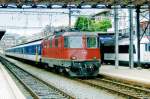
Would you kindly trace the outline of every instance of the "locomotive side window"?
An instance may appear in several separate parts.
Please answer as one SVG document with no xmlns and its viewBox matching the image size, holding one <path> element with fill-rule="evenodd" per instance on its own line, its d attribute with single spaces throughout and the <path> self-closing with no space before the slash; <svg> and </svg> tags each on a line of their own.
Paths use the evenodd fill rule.
<svg viewBox="0 0 150 99">
<path fill-rule="evenodd" d="M 55 39 L 55 47 L 58 48 L 58 39 Z"/>
<path fill-rule="evenodd" d="M 98 46 L 97 41 L 97 37 L 87 37 L 87 47 L 90 48 L 97 48 L 97 44 Z"/>
<path fill-rule="evenodd" d="M 50 44 L 49 47 L 52 48 L 52 40 L 50 40 Z"/>
<path fill-rule="evenodd" d="M 68 37 L 64 37 L 64 47 L 67 48 L 69 47 Z"/>
<path fill-rule="evenodd" d="M 52 48 L 52 37 L 51 36 L 48 38 L 49 42 L 49 48 Z"/>
<path fill-rule="evenodd" d="M 74 37 L 69 36 L 71 37 L 65 37 L 64 40 L 64 47 L 67 48 L 82 48 L 82 37 L 78 36 L 72 36 Z"/>
</svg>

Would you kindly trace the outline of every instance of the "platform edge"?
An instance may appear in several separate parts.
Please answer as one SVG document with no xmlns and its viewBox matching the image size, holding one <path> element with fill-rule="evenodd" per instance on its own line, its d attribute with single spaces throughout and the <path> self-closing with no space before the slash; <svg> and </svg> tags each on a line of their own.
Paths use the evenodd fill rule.
<svg viewBox="0 0 150 99">
<path fill-rule="evenodd" d="M 14 96 L 15 94 L 16 99 L 26 99 L 26 98 L 21 91 L 17 86 L 16 84 L 10 76 L 9 74 L 8 76 L 8 73 L 5 69 L 3 65 L 0 63 L 0 67 L 1 65 L 0 69 L 1 68 L 4 75 L 10 87 L 13 92 Z"/>
</svg>

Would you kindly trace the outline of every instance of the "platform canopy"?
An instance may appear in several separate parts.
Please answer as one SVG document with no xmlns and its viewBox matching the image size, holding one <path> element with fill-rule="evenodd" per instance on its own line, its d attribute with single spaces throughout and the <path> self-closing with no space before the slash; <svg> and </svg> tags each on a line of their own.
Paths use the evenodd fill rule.
<svg viewBox="0 0 150 99">
<path fill-rule="evenodd" d="M 0 31 L 0 41 L 1 39 L 5 33 L 7 31 L 1 30 Z"/>
<path fill-rule="evenodd" d="M 82 6 L 85 6 L 90 5 L 92 9 L 93 8 L 101 8 L 105 6 L 106 8 L 108 8 L 106 7 L 111 8 L 111 6 L 118 5 L 122 5 L 120 6 L 124 7 L 128 5 L 133 5 L 135 6 L 140 5 L 144 6 L 142 5 L 150 5 L 150 0 L 0 0 L 0 7 L 3 8 L 14 7 L 19 8 L 26 7 L 37 8 L 39 7 L 44 8 L 53 8 L 54 4 L 56 8 L 56 5 L 59 5 L 61 9 L 62 8 L 82 8 Z"/>
</svg>

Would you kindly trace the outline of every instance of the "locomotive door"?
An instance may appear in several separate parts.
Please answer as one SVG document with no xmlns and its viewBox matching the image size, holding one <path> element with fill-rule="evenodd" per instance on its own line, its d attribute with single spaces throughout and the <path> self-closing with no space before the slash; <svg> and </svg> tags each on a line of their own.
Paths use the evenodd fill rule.
<svg viewBox="0 0 150 99">
<path fill-rule="evenodd" d="M 100 45 L 98 45 L 100 53 L 100 57 L 101 63 L 102 65 L 104 61 L 104 44 L 102 42 L 101 37 L 102 36 L 98 35 L 98 44 Z"/>
<path fill-rule="evenodd" d="M 63 37 L 60 37 L 60 59 L 63 59 L 64 49 L 63 44 L 64 46 L 63 41 Z"/>
<path fill-rule="evenodd" d="M 99 41 L 99 47 L 100 51 L 99 49 L 100 53 L 101 62 L 103 65 L 104 59 L 104 42 L 103 44 L 100 38 L 101 37 L 98 37 Z"/>
</svg>

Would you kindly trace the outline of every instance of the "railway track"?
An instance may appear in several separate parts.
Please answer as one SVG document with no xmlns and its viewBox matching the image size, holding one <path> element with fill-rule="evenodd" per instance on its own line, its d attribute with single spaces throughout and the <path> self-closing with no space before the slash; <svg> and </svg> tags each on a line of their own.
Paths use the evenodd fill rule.
<svg viewBox="0 0 150 99">
<path fill-rule="evenodd" d="M 77 80 L 85 84 L 87 84 L 94 87 L 107 90 L 112 92 L 116 94 L 117 93 L 119 95 L 126 97 L 128 99 L 150 99 L 150 89 L 148 89 L 144 88 L 131 85 L 127 84 L 117 81 L 114 80 L 114 82 L 112 79 L 102 78 L 98 78 L 96 79 L 85 80 L 77 79 Z"/>
<path fill-rule="evenodd" d="M 99 77 L 95 79 L 79 79 L 69 78 L 69 79 L 81 82 L 82 83 L 87 84 L 93 87 L 97 88 L 101 90 L 102 89 L 106 90 L 115 94 L 117 94 L 127 98 L 128 99 L 150 99 L 150 89 L 145 88 L 141 87 L 128 84 L 124 83 L 125 82 L 118 81 L 103 77 Z M 74 98 L 70 96 L 66 96 L 66 97 L 72 99 L 70 98 Z M 63 75 L 58 75 L 63 77 L 65 76 Z M 59 74 L 53 73 L 57 75 Z"/>
<path fill-rule="evenodd" d="M 14 64 L 5 59 L 1 57 L 0 56 L 0 60 L 3 65 L 6 66 L 6 67 L 19 81 L 25 88 L 25 90 L 26 88 L 28 92 L 29 91 L 34 99 L 73 99 L 75 98 L 71 96 L 62 91 L 51 85 L 46 82 L 45 82 L 34 76 L 28 72 L 20 68 Z"/>
</svg>

